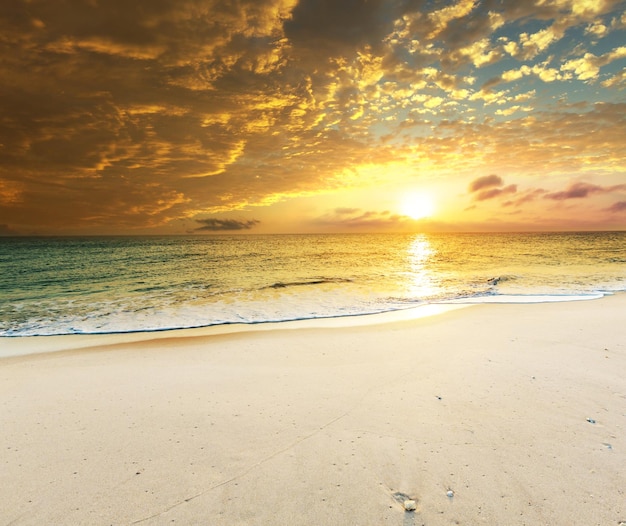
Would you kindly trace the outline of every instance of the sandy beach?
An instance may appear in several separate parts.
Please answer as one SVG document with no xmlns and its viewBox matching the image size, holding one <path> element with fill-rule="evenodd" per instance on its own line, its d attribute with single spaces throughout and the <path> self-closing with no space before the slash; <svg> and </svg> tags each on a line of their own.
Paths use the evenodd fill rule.
<svg viewBox="0 0 626 526">
<path fill-rule="evenodd" d="M 413 320 L 371 316 L 352 326 L 311 326 L 304 322 L 271 326 L 127 335 L 0 339 L 0 480 L 0 523 L 8 525 L 149 525 L 172 524 L 233 525 L 619 525 L 626 517 L 626 293 L 590 301 L 533 304 L 475 305 Z M 406 500 L 415 500 L 415 511 L 403 508 Z"/>
</svg>

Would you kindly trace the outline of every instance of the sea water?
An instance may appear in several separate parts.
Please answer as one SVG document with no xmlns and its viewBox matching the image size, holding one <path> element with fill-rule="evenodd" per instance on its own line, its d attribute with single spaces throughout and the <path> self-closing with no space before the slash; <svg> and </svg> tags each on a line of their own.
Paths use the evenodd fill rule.
<svg viewBox="0 0 626 526">
<path fill-rule="evenodd" d="M 439 302 L 514 301 L 586 298 L 626 289 L 626 232 L 599 233 L 423 234 L 367 234 L 132 237 L 0 238 L 0 336 L 16 336 L 151 331 L 235 323 L 250 323 L 371 314 Z"/>
</svg>

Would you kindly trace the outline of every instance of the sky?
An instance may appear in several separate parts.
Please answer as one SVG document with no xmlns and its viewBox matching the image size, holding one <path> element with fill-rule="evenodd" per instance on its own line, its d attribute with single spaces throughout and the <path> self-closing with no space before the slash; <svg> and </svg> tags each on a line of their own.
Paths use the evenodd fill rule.
<svg viewBox="0 0 626 526">
<path fill-rule="evenodd" d="M 38 235 L 367 232 L 626 230 L 626 0 L 5 0 L 0 5 L 0 235 Z"/>
</svg>

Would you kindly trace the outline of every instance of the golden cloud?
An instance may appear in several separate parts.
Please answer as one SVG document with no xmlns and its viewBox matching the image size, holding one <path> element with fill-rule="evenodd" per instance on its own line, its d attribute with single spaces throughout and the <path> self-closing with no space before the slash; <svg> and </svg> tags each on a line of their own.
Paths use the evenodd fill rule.
<svg viewBox="0 0 626 526">
<path fill-rule="evenodd" d="M 613 92 L 624 87 L 624 72 L 601 70 L 626 56 L 625 47 L 615 43 L 611 52 L 599 53 L 619 37 L 624 18 L 615 0 L 591 3 L 560 0 L 545 2 L 505 2 L 487 10 L 483 1 L 461 0 L 439 7 L 414 2 L 279 0 L 241 0 L 235 9 L 227 2 L 137 0 L 120 9 L 117 2 L 77 2 L 70 11 L 46 2 L 17 3 L 11 10 L 0 6 L 0 30 L 3 36 L 0 167 L 0 223 L 35 229 L 36 224 L 62 228 L 95 225 L 151 227 L 204 212 L 268 205 L 288 198 L 391 179 L 400 164 L 417 178 L 496 169 L 502 173 L 595 173 L 612 177 L 623 174 L 624 109 Z M 562 97 L 596 79 L 606 91 L 605 104 L 568 107 L 547 98 L 540 86 L 543 82 Z M 570 32 L 604 42 L 602 49 L 587 40 L 563 57 L 555 44 Z"/>
</svg>

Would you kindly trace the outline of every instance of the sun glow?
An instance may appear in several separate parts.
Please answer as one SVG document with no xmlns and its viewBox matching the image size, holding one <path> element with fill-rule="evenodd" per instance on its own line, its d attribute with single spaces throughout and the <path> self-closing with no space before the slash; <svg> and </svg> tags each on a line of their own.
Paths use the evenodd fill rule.
<svg viewBox="0 0 626 526">
<path fill-rule="evenodd" d="M 400 204 L 400 212 L 404 215 L 416 220 L 423 219 L 432 216 L 435 211 L 435 205 L 431 196 L 423 193 L 411 193 L 404 196 Z"/>
</svg>

